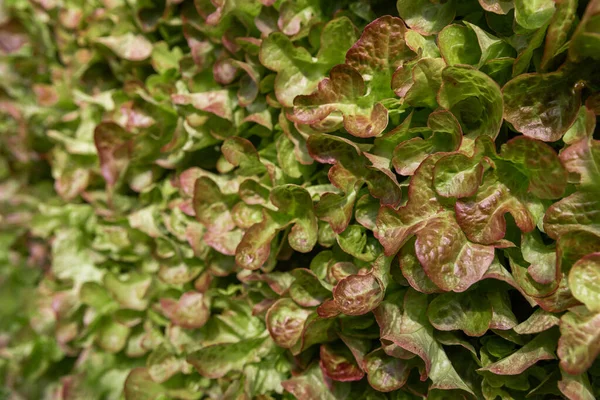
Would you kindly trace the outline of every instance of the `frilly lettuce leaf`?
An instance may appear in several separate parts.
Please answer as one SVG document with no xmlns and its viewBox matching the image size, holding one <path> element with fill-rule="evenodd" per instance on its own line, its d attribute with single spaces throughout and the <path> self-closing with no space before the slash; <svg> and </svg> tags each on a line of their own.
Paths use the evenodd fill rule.
<svg viewBox="0 0 600 400">
<path fill-rule="evenodd" d="M 322 121 L 334 112 L 342 113 L 345 129 L 351 134 L 358 137 L 372 137 L 381 134 L 388 124 L 388 111 L 381 101 L 393 99 L 394 95 L 390 88 L 391 75 L 397 67 L 414 57 L 414 53 L 406 44 L 404 36 L 407 29 L 401 19 L 389 16 L 385 16 L 373 22 L 366 27 L 361 37 L 347 52 L 345 63 L 332 68 L 329 77 L 319 83 L 319 88 L 311 95 L 297 97 L 294 101 L 294 110 L 290 117 L 297 122 L 305 124 L 315 124 Z"/>
<path fill-rule="evenodd" d="M 401 0 L 393 2 L 295 0 L 51 1 L 7 0 L 0 9 L 0 397 L 71 399 L 272 399 L 554 398 L 589 399 L 598 397 L 600 285 L 599 159 L 596 120 L 599 111 L 599 0 Z"/>
<path fill-rule="evenodd" d="M 343 63 L 346 52 L 356 40 L 355 28 L 349 19 L 342 17 L 328 22 L 321 32 L 321 45 L 319 53 L 314 57 L 303 47 L 295 47 L 291 40 L 282 33 L 274 32 L 261 43 L 260 57 L 261 63 L 266 67 L 277 72 L 275 80 L 275 93 L 279 102 L 285 107 L 292 107 L 295 96 L 310 94 L 316 88 L 319 82 L 334 65 Z"/>
</svg>

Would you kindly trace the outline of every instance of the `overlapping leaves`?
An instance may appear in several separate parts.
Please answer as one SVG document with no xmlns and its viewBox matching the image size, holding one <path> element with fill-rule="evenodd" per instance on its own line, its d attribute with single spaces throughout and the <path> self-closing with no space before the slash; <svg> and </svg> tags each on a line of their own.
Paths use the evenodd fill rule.
<svg viewBox="0 0 600 400">
<path fill-rule="evenodd" d="M 0 376 L 8 395 L 17 398 L 264 398 L 335 399 L 366 398 L 548 398 L 589 399 L 600 396 L 598 364 L 600 320 L 600 157 L 596 121 L 599 110 L 599 1 L 501 0 L 400 0 L 395 4 L 362 1 L 264 0 L 62 2 L 10 0 L 0 6 L 0 282 L 2 295 Z"/>
</svg>

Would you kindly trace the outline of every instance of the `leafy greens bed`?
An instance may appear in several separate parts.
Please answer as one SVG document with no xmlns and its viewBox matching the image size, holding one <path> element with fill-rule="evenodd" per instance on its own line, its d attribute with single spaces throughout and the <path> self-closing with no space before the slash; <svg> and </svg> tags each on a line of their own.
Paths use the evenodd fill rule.
<svg viewBox="0 0 600 400">
<path fill-rule="evenodd" d="M 600 147 L 594 136 L 600 107 L 600 0 L 381 0 L 6 0 L 0 4 L 0 360 L 1 397 L 16 399 L 363 399 L 592 399 L 600 397 Z"/>
</svg>

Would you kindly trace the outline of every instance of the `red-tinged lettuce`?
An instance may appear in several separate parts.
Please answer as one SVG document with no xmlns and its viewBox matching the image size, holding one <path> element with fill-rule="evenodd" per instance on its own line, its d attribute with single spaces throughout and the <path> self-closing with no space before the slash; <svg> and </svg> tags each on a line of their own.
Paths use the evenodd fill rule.
<svg viewBox="0 0 600 400">
<path fill-rule="evenodd" d="M 556 2 L 556 10 L 549 24 L 547 33 L 545 39 L 544 50 L 540 66 L 541 70 L 546 70 L 556 63 L 556 57 L 560 54 L 560 50 L 566 41 L 577 15 L 577 10 L 578 2 L 574 0 L 565 0 Z"/>
<path fill-rule="evenodd" d="M 358 365 L 351 351 L 345 345 L 341 344 L 337 347 L 327 344 L 323 344 L 320 348 L 320 366 L 325 376 L 326 376 L 336 381 L 345 382 L 361 380 L 363 378 L 364 374 L 363 370 Z"/>
<path fill-rule="evenodd" d="M 550 330 L 539 334 L 529 342 L 509 356 L 486 366 L 483 370 L 492 372 L 497 375 L 517 375 L 522 373 L 527 369 L 541 360 L 555 359 L 556 331 Z"/>
<path fill-rule="evenodd" d="M 319 51 L 314 58 L 309 51 L 302 47 L 296 47 L 290 39 L 284 33 L 274 32 L 262 41 L 260 52 L 260 60 L 263 66 L 277 72 L 274 84 L 275 95 L 280 104 L 285 107 L 292 107 L 294 98 L 300 95 L 307 95 L 314 91 L 321 80 L 333 66 L 343 63 L 346 52 L 357 39 L 354 25 L 348 18 L 341 17 L 326 24 L 321 31 L 320 46 Z"/>
<path fill-rule="evenodd" d="M 414 234 L 417 238 L 414 245 L 416 255 L 425 272 L 435 285 L 446 291 L 452 290 L 462 293 L 481 278 L 492 262 L 494 255 L 493 247 L 474 243 L 467 239 L 460 227 L 452 210 L 438 199 L 433 189 L 433 168 L 440 155 L 435 155 L 426 159 L 412 177 L 409 192 L 409 198 L 406 205 L 396 210 L 387 207 L 381 209 L 377 218 L 376 236 L 383 246 L 387 255 L 394 255 Z"/>
<path fill-rule="evenodd" d="M 599 111 L 600 0 L 335 0 L 205 0 L 72 2 L 7 0 L 0 8 L 0 397 L 70 399 L 418 399 L 591 399 L 600 397 L 600 150 L 596 121 Z"/>
<path fill-rule="evenodd" d="M 300 96 L 294 100 L 294 111 L 289 117 L 300 124 L 317 124 L 335 111 L 343 116 L 344 128 L 351 134 L 358 137 L 373 137 L 379 135 L 388 126 L 388 110 L 383 102 L 393 104 L 395 100 L 390 85 L 392 73 L 401 65 L 415 56 L 414 52 L 407 46 L 404 37 L 407 30 L 402 19 L 385 16 L 368 25 L 360 38 L 347 52 L 345 63 L 332 68 L 330 77 L 320 82 L 317 91 L 307 96 Z"/>
<path fill-rule="evenodd" d="M 406 383 L 410 373 L 416 362 L 409 360 L 404 360 L 387 355 L 381 348 L 366 355 L 363 362 L 364 368 L 367 374 L 369 383 L 372 387 L 381 392 L 390 392 L 403 387 Z"/>
<path fill-rule="evenodd" d="M 598 326 L 600 323 L 600 314 L 592 312 L 583 307 L 577 307 L 564 315 L 561 319 L 561 337 L 559 341 L 558 354 L 561 359 L 561 368 L 569 373 L 576 374 L 584 373 L 592 364 L 598 355 L 600 351 L 598 344 Z"/>
<path fill-rule="evenodd" d="M 569 282 L 573 296 L 583 303 L 590 311 L 596 312 L 600 311 L 600 288 L 599 284 L 600 264 L 600 253 L 593 253 L 582 258 L 574 264 L 569 273 Z"/>
<path fill-rule="evenodd" d="M 518 76 L 507 83 L 503 88 L 503 92 L 505 104 L 504 118 L 513 125 L 516 130 L 529 137 L 545 141 L 552 142 L 559 140 L 575 120 L 581 103 L 578 84 L 576 80 L 565 71 L 558 71 L 545 74 L 535 73 Z"/>
<path fill-rule="evenodd" d="M 252 269 L 260 268 L 269 258 L 272 242 L 278 232 L 290 225 L 294 224 L 287 235 L 287 239 L 291 248 L 302 253 L 310 252 L 316 243 L 318 227 L 309 193 L 298 185 L 283 185 L 275 188 L 270 195 L 270 200 L 279 212 L 263 210 L 263 220 L 251 226 L 244 234 L 235 251 L 236 263 L 243 268 Z"/>
<path fill-rule="evenodd" d="M 433 328 L 425 315 L 420 311 L 427 308 L 428 297 L 409 288 L 406 292 L 400 292 L 384 302 L 375 310 L 375 316 L 381 332 L 380 339 L 390 342 L 409 352 L 416 354 L 425 362 L 425 373 L 433 383 L 432 388 L 447 389 L 460 389 L 468 392 L 472 392 L 458 374 L 452 365 L 443 348 L 433 337 Z"/>
</svg>

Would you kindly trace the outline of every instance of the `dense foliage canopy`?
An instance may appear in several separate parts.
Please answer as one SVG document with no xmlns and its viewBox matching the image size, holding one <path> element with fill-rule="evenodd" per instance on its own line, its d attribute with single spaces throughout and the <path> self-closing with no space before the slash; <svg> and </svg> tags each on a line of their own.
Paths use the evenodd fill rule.
<svg viewBox="0 0 600 400">
<path fill-rule="evenodd" d="M 34 0 L 3 0 L 0 7 L 0 398 L 69 400 L 236 399 L 548 399 L 593 400 L 600 395 L 600 141 L 594 138 L 600 106 L 600 0 Z"/>
</svg>

